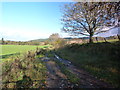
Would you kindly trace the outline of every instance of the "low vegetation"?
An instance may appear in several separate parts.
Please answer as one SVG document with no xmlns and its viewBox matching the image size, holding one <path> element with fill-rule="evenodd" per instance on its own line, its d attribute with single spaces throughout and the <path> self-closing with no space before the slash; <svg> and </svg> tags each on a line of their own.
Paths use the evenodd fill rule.
<svg viewBox="0 0 120 90">
<path fill-rule="evenodd" d="M 63 58 L 69 60 L 75 65 L 79 68 L 83 68 L 84 69 L 95 76 L 96 77 L 104 81 L 112 84 L 113 86 L 118 87 L 120 86 L 119 80 L 120 78 L 120 68 L 119 70 L 120 63 L 120 59 L 119 61 L 120 55 L 119 57 L 120 49 L 120 42 L 116 42 L 108 43 L 103 42 L 101 43 L 85 44 L 74 44 L 68 45 L 62 48 L 57 49 L 56 52 L 58 54 Z"/>
<path fill-rule="evenodd" d="M 3 61 L 2 68 L 2 79 L 3 77 L 2 84 L 2 88 L 44 88 L 45 86 L 46 72 L 46 68 L 44 64 L 40 59 L 40 57 L 44 56 L 44 54 L 45 50 L 41 49 L 39 50 L 41 50 L 39 54 L 35 54 L 38 53 L 38 49 L 37 48 L 37 52 L 30 51 L 22 56 L 17 57 L 12 60 L 12 59 L 8 61 L 8 60 L 4 62 Z"/>
</svg>

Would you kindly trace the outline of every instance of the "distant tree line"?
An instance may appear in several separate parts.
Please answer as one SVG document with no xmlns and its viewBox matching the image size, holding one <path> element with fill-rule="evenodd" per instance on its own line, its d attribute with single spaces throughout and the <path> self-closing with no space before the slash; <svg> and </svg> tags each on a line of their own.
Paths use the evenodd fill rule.
<svg viewBox="0 0 120 90">
<path fill-rule="evenodd" d="M 0 41 L 0 44 L 5 45 L 44 45 L 48 44 L 48 43 L 36 41 L 16 41 L 4 40 L 4 39 L 3 37 Z"/>
<path fill-rule="evenodd" d="M 55 34 L 51 34 L 47 40 L 43 41 L 25 41 L 27 42 L 20 41 L 16 41 L 4 40 L 4 39 L 3 37 L 0 41 L 0 44 L 5 45 L 48 45 L 48 44 L 52 45 L 56 48 L 62 47 L 67 44 L 70 44 L 72 40 L 72 43 L 88 43 L 89 41 L 89 37 L 74 38 L 61 38 L 59 34 L 57 33 L 53 33 Z M 102 40 L 103 41 L 107 42 L 107 40 L 109 40 L 118 39 L 120 42 L 120 35 L 116 35 L 118 36 L 103 37 L 93 37 L 93 41 L 97 41 L 97 42 Z"/>
</svg>

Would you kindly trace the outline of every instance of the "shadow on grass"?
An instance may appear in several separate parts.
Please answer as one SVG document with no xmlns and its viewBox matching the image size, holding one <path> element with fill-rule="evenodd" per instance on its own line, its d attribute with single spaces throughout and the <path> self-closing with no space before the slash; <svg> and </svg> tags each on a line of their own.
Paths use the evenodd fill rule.
<svg viewBox="0 0 120 90">
<path fill-rule="evenodd" d="M 4 59 L 14 55 L 20 55 L 20 53 L 14 53 L 12 54 L 0 55 L 0 58 L 3 58 Z"/>
</svg>

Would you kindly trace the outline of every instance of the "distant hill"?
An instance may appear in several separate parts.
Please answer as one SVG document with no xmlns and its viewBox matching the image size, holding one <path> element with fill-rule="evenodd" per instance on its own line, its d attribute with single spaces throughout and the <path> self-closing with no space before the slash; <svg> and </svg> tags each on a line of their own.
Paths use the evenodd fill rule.
<svg viewBox="0 0 120 90">
<path fill-rule="evenodd" d="M 72 39 L 89 39 L 89 37 L 81 37 L 77 38 L 67 37 L 63 39 L 69 40 Z"/>
<path fill-rule="evenodd" d="M 63 39 L 72 39 L 72 37 L 66 37 Z"/>
<path fill-rule="evenodd" d="M 48 38 L 46 39 L 41 39 L 29 40 L 32 42 L 43 42 L 49 40 Z"/>
</svg>

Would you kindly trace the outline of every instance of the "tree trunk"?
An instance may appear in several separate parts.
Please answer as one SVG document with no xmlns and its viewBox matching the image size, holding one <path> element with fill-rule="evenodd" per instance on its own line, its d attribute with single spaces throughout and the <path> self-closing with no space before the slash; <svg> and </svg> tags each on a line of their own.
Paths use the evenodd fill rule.
<svg viewBox="0 0 120 90">
<path fill-rule="evenodd" d="M 119 40 L 120 42 L 120 35 L 117 34 Z"/>
<path fill-rule="evenodd" d="M 104 41 L 107 42 L 106 38 L 104 38 Z"/>
<path fill-rule="evenodd" d="M 95 37 L 97 42 L 98 42 L 98 37 Z"/>
<path fill-rule="evenodd" d="M 89 43 L 93 43 L 93 39 L 92 36 L 94 35 L 90 35 L 89 38 Z"/>
</svg>

